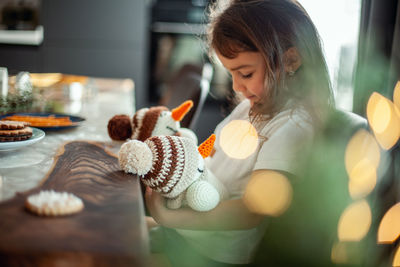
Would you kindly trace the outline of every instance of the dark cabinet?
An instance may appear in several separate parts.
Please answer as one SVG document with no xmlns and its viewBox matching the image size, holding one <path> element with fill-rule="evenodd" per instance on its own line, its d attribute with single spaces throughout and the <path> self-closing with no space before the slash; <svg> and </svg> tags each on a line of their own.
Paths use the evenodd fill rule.
<svg viewBox="0 0 400 267">
<path fill-rule="evenodd" d="M 15 45 L 9 45 L 3 44 L 5 45 L 0 45 L 0 66 L 9 68 L 9 73 L 13 73 L 17 71 L 22 71 L 26 70 L 32 72 L 42 72 L 42 65 L 41 48 L 37 46 Z"/>
<path fill-rule="evenodd" d="M 147 5 L 145 0 L 84 0 L 41 0 L 40 11 L 40 23 L 44 28 L 44 38 L 42 44 L 38 46 L 12 45 L 0 45 L 0 65 L 15 71 L 46 72 L 61 72 L 70 74 L 112 78 L 132 78 L 135 83 L 136 104 L 138 108 L 147 105 L 146 82 L 147 47 L 148 17 Z"/>
</svg>

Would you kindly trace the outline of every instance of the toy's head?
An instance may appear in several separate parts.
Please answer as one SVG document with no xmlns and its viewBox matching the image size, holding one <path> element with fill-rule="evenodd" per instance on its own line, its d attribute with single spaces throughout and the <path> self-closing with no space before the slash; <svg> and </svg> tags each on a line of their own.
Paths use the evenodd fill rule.
<svg viewBox="0 0 400 267">
<path fill-rule="evenodd" d="M 204 158 L 210 154 L 215 140 L 215 135 L 212 135 L 197 148 L 193 140 L 184 137 L 172 136 L 156 136 L 148 138 L 144 143 L 137 140 L 130 140 L 122 145 L 119 154 L 119 163 L 121 167 L 125 172 L 139 175 L 144 184 L 168 198 L 174 198 L 185 190 L 195 181 L 199 179 L 204 173 Z"/>
<path fill-rule="evenodd" d="M 177 135 L 180 128 L 180 122 L 189 111 L 193 105 L 192 100 L 186 101 L 178 107 L 170 111 L 165 106 L 159 106 L 148 108 L 143 108 L 137 111 L 133 117 L 131 122 L 129 118 L 125 115 L 117 115 L 110 119 L 108 123 L 108 132 L 111 139 L 123 141 L 129 138 L 143 141 L 152 136 L 163 135 Z M 128 126 L 130 129 L 131 134 L 128 138 L 127 136 L 119 133 L 124 133 L 128 132 Z M 124 127 L 124 129 L 115 130 L 119 127 Z"/>
</svg>

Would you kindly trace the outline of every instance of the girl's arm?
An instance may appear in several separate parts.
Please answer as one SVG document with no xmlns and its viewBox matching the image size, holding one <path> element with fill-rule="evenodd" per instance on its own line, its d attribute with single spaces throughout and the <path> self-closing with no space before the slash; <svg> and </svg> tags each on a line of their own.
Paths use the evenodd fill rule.
<svg viewBox="0 0 400 267">
<path fill-rule="evenodd" d="M 196 230 L 238 230 L 249 229 L 257 226 L 263 218 L 263 216 L 250 212 L 246 207 L 241 199 L 234 199 L 221 202 L 217 207 L 210 211 L 206 212 L 198 212 L 188 208 L 182 208 L 175 210 L 169 209 L 165 206 L 164 199 L 159 193 L 153 191 L 149 188 L 147 188 L 145 196 L 147 207 L 151 215 L 157 223 L 166 227 L 172 228 Z"/>
<path fill-rule="evenodd" d="M 223 201 L 215 208 L 207 212 L 198 212 L 188 208 L 182 208 L 175 210 L 167 208 L 164 202 L 165 200 L 160 194 L 153 191 L 147 187 L 145 197 L 147 207 L 151 215 L 157 223 L 170 228 L 188 229 L 197 230 L 240 230 L 254 228 L 261 222 L 264 217 L 265 216 L 251 212 L 245 205 L 242 199 L 234 199 Z M 251 178 L 253 178 L 259 171 L 254 171 Z"/>
</svg>

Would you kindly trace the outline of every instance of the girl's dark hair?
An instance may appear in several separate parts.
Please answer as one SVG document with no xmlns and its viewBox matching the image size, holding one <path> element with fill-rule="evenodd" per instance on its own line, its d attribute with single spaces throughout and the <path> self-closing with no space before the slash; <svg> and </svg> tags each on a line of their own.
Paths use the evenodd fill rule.
<svg viewBox="0 0 400 267">
<path fill-rule="evenodd" d="M 223 7 L 217 2 L 210 8 L 207 40 L 210 52 L 215 50 L 225 57 L 233 59 L 238 53 L 246 51 L 260 52 L 266 63 L 265 86 L 265 94 L 263 103 L 257 104 L 252 107 L 250 114 L 254 118 L 266 115 L 270 119 L 281 110 L 290 100 L 306 108 L 317 122 L 322 122 L 326 111 L 335 106 L 328 72 L 321 46 L 319 34 L 307 13 L 301 5 L 294 0 L 231 0 Z M 291 46 L 296 48 L 302 60 L 302 65 L 292 77 L 286 74 L 284 68 L 284 54 Z"/>
</svg>

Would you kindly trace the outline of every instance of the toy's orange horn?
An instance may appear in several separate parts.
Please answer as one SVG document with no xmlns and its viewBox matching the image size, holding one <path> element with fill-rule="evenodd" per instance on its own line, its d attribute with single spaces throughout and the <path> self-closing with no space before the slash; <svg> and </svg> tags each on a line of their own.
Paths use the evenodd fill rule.
<svg viewBox="0 0 400 267">
<path fill-rule="evenodd" d="M 193 104 L 192 100 L 187 100 L 178 107 L 172 110 L 172 114 L 171 117 L 176 121 L 181 121 L 183 118 L 189 111 L 192 108 Z"/>
<path fill-rule="evenodd" d="M 209 156 L 213 148 L 216 138 L 215 134 L 213 134 L 201 144 L 199 145 L 198 150 L 200 154 L 201 154 L 203 158 L 205 158 Z"/>
</svg>

